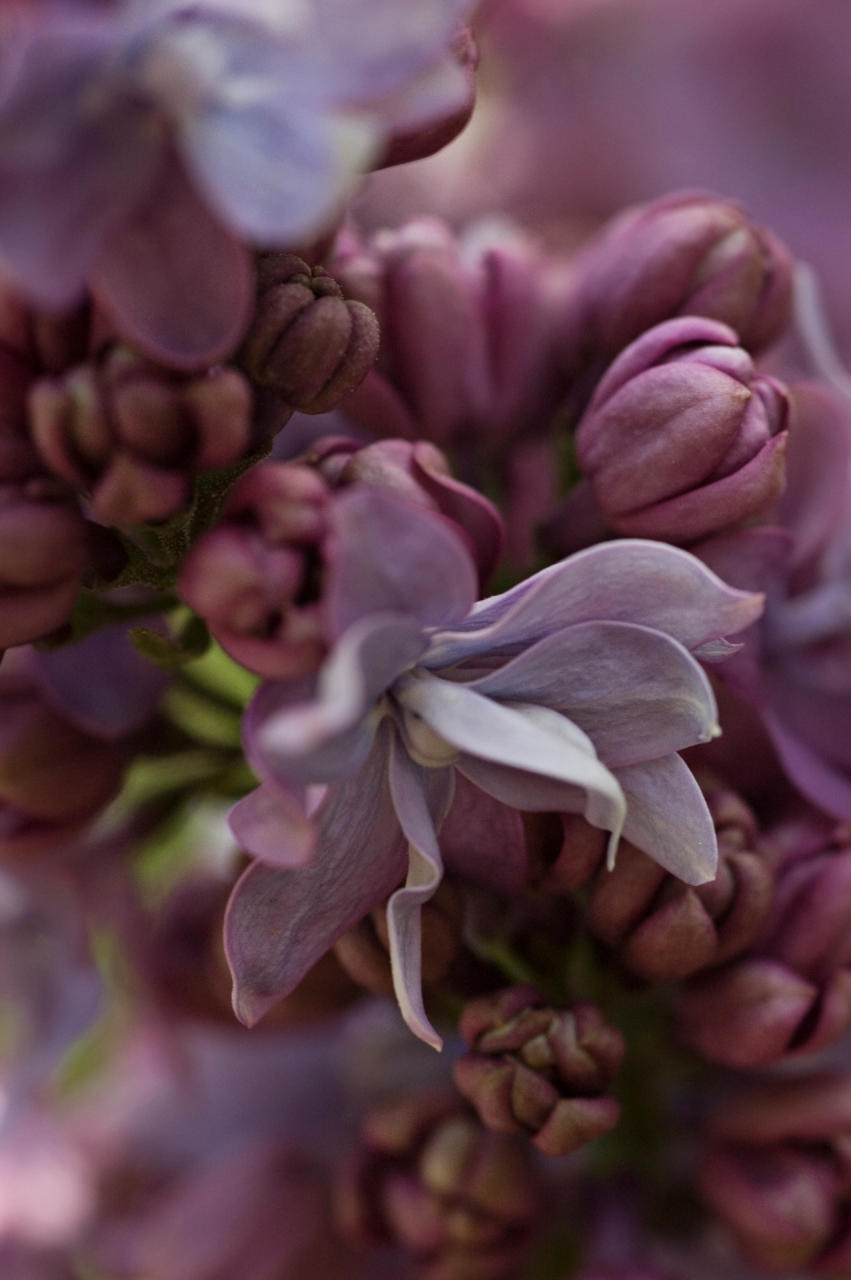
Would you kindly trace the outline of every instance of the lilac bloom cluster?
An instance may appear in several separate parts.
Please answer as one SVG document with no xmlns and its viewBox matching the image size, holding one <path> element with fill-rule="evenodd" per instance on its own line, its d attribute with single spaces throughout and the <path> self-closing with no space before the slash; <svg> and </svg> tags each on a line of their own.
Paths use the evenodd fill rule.
<svg viewBox="0 0 851 1280">
<path fill-rule="evenodd" d="M 0 1269 L 3 1280 L 542 1280 L 750 1280 L 849 1276 L 851 953 L 851 387 L 787 206 L 776 209 L 790 245 L 735 200 L 688 188 L 648 199 L 647 156 L 665 170 L 662 120 L 638 149 L 603 145 L 570 95 L 613 100 L 594 79 L 648 19 L 620 5 L 539 0 L 14 0 L 0 15 Z M 707 56 L 721 50 L 727 88 L 758 46 L 786 93 L 794 2 L 721 4 L 698 19 L 689 4 L 647 0 L 678 48 L 689 31 Z M 832 85 L 818 13 L 798 33 Z M 713 96 L 713 121 L 754 107 L 741 87 Z"/>
</svg>

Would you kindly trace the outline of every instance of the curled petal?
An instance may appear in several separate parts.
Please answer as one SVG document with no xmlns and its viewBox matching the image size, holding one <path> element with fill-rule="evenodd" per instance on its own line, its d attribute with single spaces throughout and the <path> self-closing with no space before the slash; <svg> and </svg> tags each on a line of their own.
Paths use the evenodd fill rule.
<svg viewBox="0 0 851 1280">
<path fill-rule="evenodd" d="M 717 840 L 714 824 L 702 792 L 687 766 L 676 754 L 617 770 L 616 775 L 626 796 L 627 812 L 623 830 L 624 837 L 677 877 L 689 884 L 700 884 L 714 879 L 717 863 Z"/>
<path fill-rule="evenodd" d="M 234 981 L 234 1010 L 244 1024 L 254 1025 L 272 1006 L 294 989 L 309 969 L 348 929 L 399 885 L 405 870 L 405 844 L 393 809 L 387 779 L 390 726 L 383 725 L 362 769 L 332 790 L 316 816 L 318 830 L 316 851 L 305 866 L 290 871 L 255 863 L 243 874 L 232 894 L 225 921 L 225 946 Z"/>
<path fill-rule="evenodd" d="M 731 588 L 691 554 L 671 546 L 637 539 L 625 539 L 592 547 L 542 571 L 503 594 L 478 603 L 461 626 L 436 633 L 423 664 L 435 669 L 496 648 L 531 643 L 567 626 L 589 621 L 631 622 L 661 631 L 691 650 L 744 629 L 762 615 L 763 597 Z"/>
<path fill-rule="evenodd" d="M 684 647 L 661 632 L 631 624 L 594 621 L 567 628 L 537 643 L 494 671 L 467 686 L 487 696 L 543 705 L 563 714 L 589 735 L 601 760 L 612 769 L 663 756 L 718 735 L 715 699 L 704 671 Z"/>
<path fill-rule="evenodd" d="M 393 894 L 388 904 L 387 917 L 394 988 L 404 1020 L 415 1035 L 439 1051 L 442 1041 L 425 1014 L 421 985 L 421 908 L 434 894 L 442 878 L 443 866 L 436 833 L 451 803 L 452 791 L 452 770 L 424 769 L 413 762 L 394 735 L 390 753 L 389 783 L 394 808 L 409 846 L 409 867 L 405 885 Z"/>
<path fill-rule="evenodd" d="M 229 816 L 229 824 L 234 837 L 242 848 L 268 865 L 288 868 L 303 865 L 314 852 L 317 839 L 317 827 L 306 815 L 296 796 L 271 781 L 266 781 L 237 802 Z"/>
</svg>

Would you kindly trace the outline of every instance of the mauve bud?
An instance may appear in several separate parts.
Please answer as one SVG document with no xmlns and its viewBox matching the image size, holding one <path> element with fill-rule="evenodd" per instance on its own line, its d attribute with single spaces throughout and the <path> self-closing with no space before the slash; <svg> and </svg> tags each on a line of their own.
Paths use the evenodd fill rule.
<svg viewBox="0 0 851 1280">
<path fill-rule="evenodd" d="M 543 1207 L 542 1189 L 529 1151 L 516 1138 L 483 1130 L 476 1118 L 461 1108 L 456 1095 L 444 1092 L 415 1095 L 373 1110 L 365 1121 L 361 1150 L 345 1175 L 337 1197 L 337 1219 L 344 1236 L 356 1245 L 396 1244 L 413 1255 L 416 1280 L 509 1280 L 517 1274 Z"/>
<path fill-rule="evenodd" d="M 619 1104 L 607 1091 L 622 1062 L 625 1046 L 622 1034 L 610 1025 L 595 1006 L 581 1001 L 561 1010 L 551 1009 L 533 987 L 516 986 L 473 1001 L 465 1007 L 458 1029 L 471 1050 L 454 1064 L 453 1073 L 458 1090 L 473 1103 L 485 1125 L 499 1132 L 527 1132 L 538 1149 L 549 1156 L 564 1155 L 611 1130 L 619 1119 Z"/>
<path fill-rule="evenodd" d="M 786 389 L 774 379 L 755 376 L 752 361 L 731 329 L 712 321 L 687 317 L 667 322 L 647 332 L 622 353 L 603 377 L 576 432 L 578 463 L 591 479 L 598 504 L 609 523 L 622 534 L 686 543 L 762 514 L 779 496 L 783 488 L 789 405 Z"/>
<path fill-rule="evenodd" d="M 4 281 L 0 280 L 0 429 L 25 430 L 27 392 L 32 382 L 43 374 L 57 374 L 85 357 L 90 326 L 88 306 L 64 315 L 45 314 L 32 310 Z"/>
<path fill-rule="evenodd" d="M 688 1042 L 707 1058 L 733 1066 L 761 1066 L 784 1058 L 815 1053 L 835 1043 L 851 1024 L 851 849 L 829 849 L 792 859 L 779 869 L 771 913 L 752 955 L 689 985 L 680 1002 L 681 1027 Z"/>
<path fill-rule="evenodd" d="M 771 232 L 754 224 L 738 205 L 700 194 L 676 193 L 623 212 L 591 242 L 578 258 L 568 306 L 566 347 L 577 354 L 586 351 L 607 361 L 645 330 L 675 316 L 692 315 L 714 319 L 733 327 L 747 350 L 758 352 L 780 336 L 791 315 L 792 260 L 787 249 Z"/>
<path fill-rule="evenodd" d="M 262 256 L 258 269 L 258 292 L 255 317 L 241 352 L 241 363 L 254 381 L 278 394 L 291 407 L 305 413 L 325 413 L 359 385 L 375 361 L 379 344 L 378 321 L 365 303 L 346 299 L 340 286 L 321 266 L 312 267 L 292 253 L 274 253 Z"/>
<path fill-rule="evenodd" d="M 0 650 L 38 639 L 64 624 L 70 617 L 90 555 L 86 524 L 66 486 L 56 478 L 45 474 L 25 439 L 4 435 L 0 436 Z"/>
<path fill-rule="evenodd" d="M 177 586 L 180 596 L 205 619 L 214 637 L 235 660 L 255 672 L 276 679 L 317 670 L 326 652 L 325 630 L 320 611 L 320 580 L 331 490 L 314 470 L 297 464 L 266 462 L 254 467 L 230 490 L 220 523 L 197 541 L 184 561 Z"/>
<path fill-rule="evenodd" d="M 834 1073 L 822 1073 L 812 1076 L 770 1081 L 750 1088 L 728 1101 L 712 1122 L 710 1144 L 700 1169 L 700 1186 L 705 1199 L 729 1224 L 749 1259 L 756 1265 L 787 1273 L 804 1270 L 817 1275 L 846 1277 L 851 1267 L 851 1232 L 847 1212 L 851 1179 L 851 1076 Z"/>
<path fill-rule="evenodd" d="M 326 455 L 319 468 L 335 487 L 360 482 L 392 490 L 416 504 L 439 512 L 453 521 L 467 541 L 479 571 L 480 583 L 485 584 L 499 560 L 504 542 L 502 521 L 499 512 L 489 500 L 472 488 L 453 478 L 444 454 L 429 442 L 386 439 L 364 446 L 337 441 L 337 450 Z M 310 461 L 310 454 L 301 460 Z"/>
<path fill-rule="evenodd" d="M 374 994 L 391 995 L 394 990 L 390 961 L 386 903 L 378 907 L 335 943 L 333 951 L 345 970 L 361 986 Z M 422 981 L 424 988 L 437 983 L 448 973 L 462 946 L 463 906 L 461 898 L 448 880 L 443 880 L 433 897 L 423 906 L 421 913 L 421 951 Z"/>
<path fill-rule="evenodd" d="M 751 945 L 763 930 L 772 903 L 773 875 L 765 858 L 755 850 L 757 831 L 754 815 L 737 795 L 718 781 L 705 778 L 701 782 L 718 834 L 719 861 L 715 878 L 707 884 L 692 888 L 664 871 L 656 862 L 628 842 L 621 842 L 615 867 L 610 871 L 599 863 L 587 899 L 587 920 L 592 933 L 616 950 L 629 969 L 647 981 L 681 979 L 731 959 Z"/>
<path fill-rule="evenodd" d="M 32 437 L 47 466 L 90 494 L 91 511 L 100 521 L 122 527 L 169 518 L 189 502 L 195 472 L 227 466 L 243 455 L 251 442 L 251 392 L 243 376 L 233 369 L 214 369 L 200 376 L 184 376 L 156 365 L 123 346 L 111 346 L 98 363 L 79 366 L 57 379 L 41 379 L 30 390 L 29 403 Z"/>
</svg>

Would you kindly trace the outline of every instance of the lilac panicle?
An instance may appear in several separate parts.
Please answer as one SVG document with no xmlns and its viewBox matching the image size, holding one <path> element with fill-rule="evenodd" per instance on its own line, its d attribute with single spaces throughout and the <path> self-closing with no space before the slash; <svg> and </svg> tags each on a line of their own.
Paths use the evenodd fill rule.
<svg viewBox="0 0 851 1280">
<path fill-rule="evenodd" d="M 620 1032 L 608 1023 L 597 1007 L 582 1001 L 560 1009 L 552 1009 L 534 988 L 517 986 L 467 1003 L 458 1028 L 469 1049 L 453 1065 L 453 1076 L 460 1091 L 473 1104 L 486 1126 L 498 1132 L 530 1132 L 533 1144 L 547 1156 L 566 1155 L 614 1128 L 621 1108 L 607 1090 L 622 1063 L 626 1044 Z"/>
<path fill-rule="evenodd" d="M 746 349 L 757 352 L 778 338 L 791 317 L 792 259 L 787 249 L 771 232 L 753 223 L 738 205 L 699 193 L 681 192 L 624 211 L 588 244 L 577 260 L 567 300 L 565 344 L 569 360 L 584 350 L 608 360 L 648 328 L 676 316 L 702 316 L 733 327 Z"/>
<path fill-rule="evenodd" d="M 716 835 L 703 795 L 676 751 L 716 734 L 715 704 L 706 676 L 692 654 L 721 656 L 730 649 L 723 638 L 747 625 L 762 608 L 760 598 L 731 590 L 686 553 L 663 545 L 632 540 L 597 546 L 535 575 L 504 594 L 474 604 L 476 575 L 467 550 L 451 526 L 429 511 L 377 503 L 375 493 L 352 490 L 338 497 L 339 556 L 327 585 L 325 605 L 336 642 L 315 681 L 265 685 L 249 707 L 245 724 L 247 754 L 262 784 L 235 807 L 231 825 L 242 846 L 263 860 L 247 870 L 230 901 L 226 930 L 238 1015 L 253 1023 L 352 925 L 387 896 L 395 989 L 407 1023 L 427 1042 L 440 1044 L 422 1006 L 419 972 L 419 912 L 442 878 L 439 831 L 451 808 L 456 775 L 507 806 L 521 810 L 580 813 L 608 834 L 611 858 L 621 834 L 690 884 L 713 878 L 716 862 Z M 393 545 L 392 561 L 376 550 Z"/>
<path fill-rule="evenodd" d="M 95 7 L 31 6 L 5 32 L 0 103 L 0 249 L 17 283 L 37 302 L 55 309 L 75 302 L 87 280 L 119 324 L 123 337 L 180 367 L 211 363 L 237 345 L 249 317 L 251 274 L 245 240 L 262 246 L 294 244 L 321 232 L 336 217 L 356 173 L 369 165 L 396 126 L 439 120 L 470 101 L 470 79 L 449 45 L 467 6 L 462 0 L 433 0 L 402 10 L 384 0 L 354 6 L 323 0 L 302 6 L 231 0 L 199 5 L 167 0 Z"/>
<path fill-rule="evenodd" d="M 607 521 L 621 533 L 687 543 L 763 514 L 781 495 L 785 472 L 784 462 L 789 412 L 786 391 L 775 379 L 754 376 L 753 363 L 731 329 L 712 321 L 687 316 L 655 326 L 624 350 L 604 375 L 578 428 L 576 439 L 579 464 L 592 481 L 596 499 Z"/>
</svg>

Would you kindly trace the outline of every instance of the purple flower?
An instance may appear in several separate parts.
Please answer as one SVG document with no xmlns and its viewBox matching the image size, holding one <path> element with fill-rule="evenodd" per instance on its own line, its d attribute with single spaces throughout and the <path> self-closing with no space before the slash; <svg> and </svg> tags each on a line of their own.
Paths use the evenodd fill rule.
<svg viewBox="0 0 851 1280">
<path fill-rule="evenodd" d="M 237 839 L 262 861 L 250 867 L 236 887 L 225 926 L 238 1015 L 251 1024 L 298 983 L 311 964 L 363 915 L 389 894 L 388 918 L 394 981 L 403 1016 L 417 1035 L 437 1046 L 441 1043 L 425 1015 L 420 988 L 420 909 L 441 882 L 442 862 L 438 834 L 452 804 L 456 775 L 496 800 L 519 810 L 580 813 L 610 836 L 610 858 L 622 834 L 682 879 L 699 884 L 714 875 L 717 848 L 713 822 L 699 788 L 676 751 L 717 734 L 715 702 L 706 676 L 693 654 L 721 657 L 730 647 L 717 641 L 747 625 L 761 610 L 760 598 L 731 590 L 686 552 L 639 540 L 600 545 L 551 567 L 505 593 L 475 604 L 475 568 L 457 534 L 433 513 L 376 502 L 375 493 L 353 490 L 339 498 L 340 554 L 325 602 L 339 639 L 317 678 L 262 686 L 246 715 L 247 752 L 262 785 L 237 805 L 231 820 Z M 493 877 L 504 874 L 502 851 L 493 853 Z"/>
<path fill-rule="evenodd" d="M 178 366 L 211 362 L 236 345 L 248 318 L 251 291 L 250 260 L 242 240 L 264 245 L 292 243 L 321 232 L 336 215 L 357 171 L 367 167 L 398 122 L 402 129 L 448 114 L 469 99 L 469 78 L 448 46 L 464 8 L 463 0 L 436 0 L 401 8 L 387 0 L 352 5 L 341 0 L 312 0 L 311 4 L 228 0 L 192 4 L 127 0 L 108 7 L 38 6 L 6 27 L 0 76 L 0 249 L 17 282 L 37 303 L 57 309 L 75 302 L 87 281 L 118 322 L 123 336 Z"/>
</svg>

